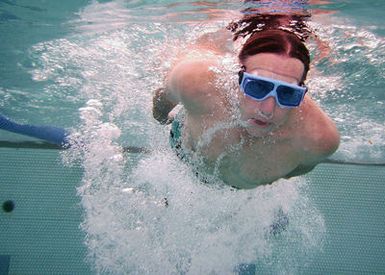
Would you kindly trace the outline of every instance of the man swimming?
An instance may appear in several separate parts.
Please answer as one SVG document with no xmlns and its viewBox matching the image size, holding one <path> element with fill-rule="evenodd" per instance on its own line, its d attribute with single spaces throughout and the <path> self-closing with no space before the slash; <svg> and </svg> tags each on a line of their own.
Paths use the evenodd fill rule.
<svg viewBox="0 0 385 275">
<path fill-rule="evenodd" d="M 239 80 L 239 87 L 232 91 L 217 84 L 221 76 L 224 54 L 220 47 L 202 44 L 180 58 L 170 71 L 165 82 L 165 88 L 157 91 L 154 97 L 153 114 L 158 121 L 165 123 L 169 117 L 169 113 L 176 104 L 183 104 L 184 121 L 177 121 L 181 127 L 180 148 L 188 153 L 190 159 L 199 159 L 200 167 L 199 171 L 214 175 L 230 186 L 247 189 L 270 183 L 278 179 L 301 175 L 307 173 L 335 151 L 339 144 L 339 134 L 334 123 L 311 98 L 304 83 L 309 69 L 309 53 L 303 42 L 294 34 L 288 31 L 279 29 L 268 29 L 253 33 L 245 42 L 238 55 L 240 65 Z M 234 93 L 237 99 L 238 117 L 235 113 L 228 93 Z"/>
</svg>

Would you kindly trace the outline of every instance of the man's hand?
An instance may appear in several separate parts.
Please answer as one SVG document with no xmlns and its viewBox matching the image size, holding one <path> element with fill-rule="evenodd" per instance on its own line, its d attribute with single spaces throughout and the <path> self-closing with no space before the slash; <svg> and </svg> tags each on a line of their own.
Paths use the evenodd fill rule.
<svg viewBox="0 0 385 275">
<path fill-rule="evenodd" d="M 176 104 L 169 100 L 167 97 L 163 88 L 159 88 L 159 89 L 155 91 L 155 94 L 153 98 L 153 116 L 156 120 L 162 124 L 165 124 L 169 122 L 169 118 L 168 115 L 171 110 L 176 106 Z"/>
</svg>

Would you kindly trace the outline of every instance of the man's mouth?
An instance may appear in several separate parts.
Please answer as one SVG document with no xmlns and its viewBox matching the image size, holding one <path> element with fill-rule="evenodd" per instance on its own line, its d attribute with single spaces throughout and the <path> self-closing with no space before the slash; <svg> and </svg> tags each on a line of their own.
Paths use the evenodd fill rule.
<svg viewBox="0 0 385 275">
<path fill-rule="evenodd" d="M 272 124 L 269 122 L 265 121 L 254 118 L 251 118 L 247 120 L 249 124 L 261 127 L 261 128 L 265 128 L 270 126 Z"/>
</svg>

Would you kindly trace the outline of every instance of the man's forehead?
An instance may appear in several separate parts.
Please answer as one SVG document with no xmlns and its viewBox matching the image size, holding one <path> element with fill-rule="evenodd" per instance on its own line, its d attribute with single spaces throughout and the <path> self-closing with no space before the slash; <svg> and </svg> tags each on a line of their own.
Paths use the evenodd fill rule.
<svg viewBox="0 0 385 275">
<path fill-rule="evenodd" d="M 248 72 L 255 71 L 262 71 L 267 72 L 269 76 L 280 76 L 286 78 L 290 78 L 294 81 L 299 82 L 303 75 L 304 70 L 304 66 L 302 62 L 298 59 L 272 53 L 260 53 L 249 57 L 245 60 L 244 64 Z"/>
<path fill-rule="evenodd" d="M 267 68 L 263 68 L 256 66 L 254 67 L 249 68 L 251 69 L 247 69 L 248 72 L 255 75 L 262 75 L 268 76 L 274 78 L 283 78 L 288 82 L 298 83 L 301 81 L 300 80 L 297 75 L 291 74 L 285 72 L 281 72 L 276 70 L 272 70 Z"/>
</svg>

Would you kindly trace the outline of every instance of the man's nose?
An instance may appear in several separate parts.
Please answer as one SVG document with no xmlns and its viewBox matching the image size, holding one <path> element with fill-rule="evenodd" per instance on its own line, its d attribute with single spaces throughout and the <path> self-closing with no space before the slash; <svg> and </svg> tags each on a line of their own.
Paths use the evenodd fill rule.
<svg viewBox="0 0 385 275">
<path fill-rule="evenodd" d="M 262 114 L 263 115 L 267 117 L 265 118 L 272 118 L 276 107 L 276 102 L 274 97 L 269 97 L 264 100 L 260 102 L 260 105 L 259 110 Z"/>
</svg>

